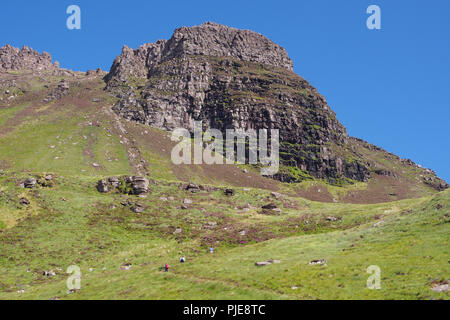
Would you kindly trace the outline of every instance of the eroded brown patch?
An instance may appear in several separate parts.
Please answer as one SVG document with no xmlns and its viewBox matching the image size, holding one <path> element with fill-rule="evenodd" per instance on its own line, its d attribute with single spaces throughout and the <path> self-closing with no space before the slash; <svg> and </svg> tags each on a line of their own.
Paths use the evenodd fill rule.
<svg viewBox="0 0 450 320">
<path fill-rule="evenodd" d="M 322 186 L 312 186 L 305 190 L 298 190 L 296 193 L 297 196 L 308 199 L 308 200 L 322 202 L 333 202 L 333 197 L 326 187 Z"/>
<path fill-rule="evenodd" d="M 404 178 L 397 178 L 386 176 L 374 175 L 372 179 L 369 180 L 366 190 L 351 191 L 344 197 L 339 200 L 346 203 L 363 204 L 371 204 L 395 201 L 414 197 L 418 197 L 422 196 L 411 189 L 411 182 Z"/>
</svg>

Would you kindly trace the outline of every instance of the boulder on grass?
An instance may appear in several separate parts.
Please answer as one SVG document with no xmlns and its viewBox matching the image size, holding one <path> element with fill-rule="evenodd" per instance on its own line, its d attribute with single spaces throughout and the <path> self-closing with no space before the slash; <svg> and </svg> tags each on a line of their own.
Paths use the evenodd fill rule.
<svg viewBox="0 0 450 320">
<path fill-rule="evenodd" d="M 105 180 L 99 180 L 97 186 L 97 190 L 101 193 L 105 193 L 109 192 L 108 182 Z"/>
<path fill-rule="evenodd" d="M 131 185 L 132 191 L 134 195 L 138 195 L 147 194 L 148 192 L 149 184 L 149 180 L 144 177 L 139 176 L 135 176 L 131 178 Z"/>
<path fill-rule="evenodd" d="M 23 182 L 25 188 L 34 188 L 37 182 L 38 181 L 34 178 L 29 178 L 25 180 L 24 183 Z"/>
<path fill-rule="evenodd" d="M 235 195 L 235 191 L 232 189 L 228 188 L 224 190 L 224 194 L 227 196 L 233 196 Z"/>
</svg>

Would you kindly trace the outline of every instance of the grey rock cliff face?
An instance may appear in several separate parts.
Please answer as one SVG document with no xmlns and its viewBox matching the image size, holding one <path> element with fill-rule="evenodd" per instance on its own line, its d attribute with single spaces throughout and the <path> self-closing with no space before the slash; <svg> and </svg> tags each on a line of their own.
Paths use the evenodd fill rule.
<svg viewBox="0 0 450 320">
<path fill-rule="evenodd" d="M 25 46 L 21 49 L 15 48 L 9 45 L 6 45 L 0 48 L 0 71 L 19 70 L 31 70 L 35 71 L 54 70 L 59 70 L 59 63 L 57 62 L 53 64 L 51 56 L 46 51 L 41 54 L 34 50 Z"/>
<path fill-rule="evenodd" d="M 322 95 L 304 79 L 292 71 L 292 63 L 285 50 L 262 35 L 250 31 L 240 30 L 212 23 L 208 23 L 195 27 L 183 27 L 176 30 L 170 40 L 160 40 L 155 43 L 145 44 L 134 50 L 124 46 L 121 54 L 115 59 L 110 72 L 105 78 L 108 90 L 118 98 L 113 110 L 124 118 L 169 131 L 179 127 L 194 131 L 194 121 L 202 121 L 204 130 L 211 128 L 218 129 L 223 132 L 227 129 L 279 129 L 281 166 L 280 171 L 274 178 L 286 182 L 296 182 L 313 177 L 324 179 L 337 184 L 347 180 L 366 181 L 374 174 L 387 171 L 364 155 L 365 144 L 349 137 L 344 126 L 340 123 Z M 433 176 L 431 184 L 442 183 Z"/>
<path fill-rule="evenodd" d="M 281 150 L 289 153 L 282 162 L 287 165 L 299 168 L 321 178 L 342 177 L 363 181 L 367 180 L 370 175 L 368 168 L 363 163 L 356 161 L 348 162 L 336 156 L 329 144 L 344 145 L 348 139 L 347 131 L 338 121 L 323 97 L 308 82 L 292 72 L 292 63 L 285 50 L 260 34 L 210 23 L 195 27 L 178 28 L 170 40 L 143 45 L 136 50 L 125 47 L 114 62 L 110 73 L 106 76 L 107 88 L 120 99 L 113 109 L 124 118 L 167 130 L 182 127 L 193 131 L 194 121 L 203 121 L 204 129 L 213 128 L 224 131 L 228 129 L 280 129 Z M 291 181 L 287 175 L 279 174 L 277 178 L 284 181 Z"/>
</svg>

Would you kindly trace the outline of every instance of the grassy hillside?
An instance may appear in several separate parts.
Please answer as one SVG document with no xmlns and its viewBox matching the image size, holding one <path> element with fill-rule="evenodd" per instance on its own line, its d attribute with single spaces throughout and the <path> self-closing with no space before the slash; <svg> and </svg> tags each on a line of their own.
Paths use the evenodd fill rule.
<svg viewBox="0 0 450 320">
<path fill-rule="evenodd" d="M 268 192 L 257 190 L 250 191 L 238 190 L 235 201 L 228 200 L 219 192 L 192 195 L 187 192 L 177 192 L 177 186 L 155 186 L 147 199 L 131 200 L 141 202 L 147 207 L 143 213 L 138 214 L 119 204 L 125 195 L 101 195 L 94 190 L 94 180 L 69 181 L 60 177 L 56 188 L 40 189 L 27 194 L 33 201 L 34 212 L 26 212 L 30 215 L 14 227 L 3 232 L 0 239 L 2 249 L 0 264 L 2 270 L 0 299 L 48 299 L 56 297 L 63 299 L 122 298 L 176 299 L 180 298 L 327 299 L 366 298 L 413 299 L 448 298 L 448 293 L 438 293 L 431 290 L 432 283 L 448 280 L 448 232 L 450 191 L 426 198 L 374 205 L 326 204 L 291 198 L 287 199 L 302 207 L 297 209 L 284 209 L 280 216 L 259 215 L 256 210 L 244 211 L 235 209 L 234 205 L 249 202 L 256 207 L 259 201 L 269 196 Z M 69 265 L 79 265 L 82 271 L 82 291 L 67 295 L 65 270 Z M 366 267 L 377 264 L 382 271 L 381 290 L 366 289 Z M 24 216 L 23 210 L 2 205 L 2 211 L 14 216 Z M 257 267 L 253 263 L 270 259 L 282 260 L 280 264 Z M 186 196 L 193 200 L 193 205 L 187 210 L 177 209 Z M 308 264 L 314 259 L 327 259 L 327 266 Z M 173 269 L 167 274 L 158 269 L 168 262 Z M 10 186 L 9 192 L 16 192 L 18 197 L 24 194 L 18 187 Z M 167 203 L 159 198 L 170 194 L 177 196 Z M 184 254 L 187 258 L 186 264 L 178 264 L 178 258 Z M 52 270 L 57 274 L 53 277 L 44 276 L 42 272 Z M 329 215 L 342 219 L 335 222 L 325 221 Z M 130 270 L 121 270 L 121 266 L 127 263 L 133 264 Z M 210 254 L 207 249 L 212 244 L 216 253 Z M 180 234 L 174 234 L 175 228 L 183 228 Z M 2 184 L 9 184 L 6 180 L 3 176 Z M 214 230 L 205 228 L 215 224 Z"/>
<path fill-rule="evenodd" d="M 0 107 L 0 299 L 344 299 L 449 299 L 449 292 L 434 292 L 431 287 L 449 280 L 449 220 L 450 190 L 438 193 L 414 181 L 413 172 L 410 180 L 396 180 L 401 197 L 385 195 L 393 180 L 377 180 L 339 187 L 317 180 L 291 185 L 264 178 L 255 169 L 235 166 L 174 166 L 170 160 L 171 142 L 167 133 L 120 119 L 109 110 L 114 100 L 102 90 L 103 82 L 98 78 L 79 75 L 72 79 L 69 93 L 57 101 L 42 103 L 61 79 L 49 78 L 44 82 L 22 73 L 7 76 L 28 84 L 26 92 Z M 153 180 L 146 198 L 116 193 L 101 194 L 96 189 L 96 182 L 105 177 L 143 174 Z M 80 266 L 82 274 L 81 290 L 74 293 L 66 292 L 67 268 L 72 265 Z M 366 288 L 367 269 L 372 264 L 381 268 L 381 290 L 370 290 Z M 50 183 L 30 190 L 20 186 L 30 176 L 43 181 L 47 174 L 54 176 Z M 178 189 L 182 180 L 210 186 L 207 191 L 193 193 Z M 254 264 L 269 259 L 282 261 L 261 267 Z M 281 210 L 268 212 L 261 208 L 273 203 Z M 166 262 L 173 266 L 168 274 L 159 270 Z M 310 265 L 311 260 L 326 259 L 326 265 Z M 235 196 L 225 196 L 224 187 L 234 188 Z M 385 159 L 380 159 L 384 169 L 392 165 Z M 144 209 L 141 213 L 133 212 L 137 203 Z M 183 265 L 177 262 L 182 255 L 188 259 Z M 207 251 L 210 245 L 216 249 L 213 255 Z M 369 154 L 376 160 L 376 153 Z"/>
</svg>

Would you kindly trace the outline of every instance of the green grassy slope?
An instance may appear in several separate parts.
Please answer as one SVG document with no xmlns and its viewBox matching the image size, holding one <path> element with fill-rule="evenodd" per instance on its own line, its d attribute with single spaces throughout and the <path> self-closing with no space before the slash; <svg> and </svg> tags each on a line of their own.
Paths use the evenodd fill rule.
<svg viewBox="0 0 450 320">
<path fill-rule="evenodd" d="M 306 189 L 339 200 L 368 186 L 364 184 L 332 188 L 321 181 L 310 181 L 301 186 L 286 185 L 260 177 L 257 171 L 244 174 L 239 167 L 214 168 L 197 166 L 175 167 L 169 162 L 171 143 L 165 133 L 118 119 L 109 111 L 112 101 L 101 89 L 102 81 L 82 78 L 62 100 L 49 104 L 38 103 L 49 92 L 35 84 L 38 96 L 21 95 L 15 102 L 0 107 L 0 299 L 315 299 L 367 298 L 372 299 L 449 299 L 449 293 L 433 292 L 432 283 L 449 280 L 449 190 L 437 194 L 424 192 L 424 197 L 376 204 L 358 204 L 309 201 L 301 196 Z M 136 174 L 141 169 L 155 180 L 146 199 L 116 193 L 100 194 L 95 187 L 98 180 L 106 177 Z M 82 273 L 81 290 L 75 293 L 66 292 L 67 268 L 72 265 L 80 266 Z M 19 185 L 29 176 L 42 177 L 49 173 L 54 175 L 53 186 L 24 189 Z M 177 188 L 180 180 L 215 185 L 219 189 L 194 194 Z M 381 267 L 381 290 L 366 289 L 367 269 L 371 264 Z M 270 215 L 262 214 L 261 206 L 274 202 L 282 212 Z M 279 264 L 257 267 L 253 263 L 270 259 L 282 260 Z M 232 186 L 237 192 L 232 198 L 224 195 L 223 186 Z M 313 259 L 327 259 L 327 265 L 308 265 Z M 131 209 L 137 202 L 144 207 L 143 213 L 134 213 Z M 166 262 L 173 267 L 168 274 L 159 270 Z M 287 194 L 278 199 L 271 194 L 274 189 Z M 191 199 L 193 203 L 182 209 L 184 199 Z M 188 261 L 181 265 L 178 260 L 183 254 Z M 54 271 L 54 276 L 43 276 L 44 271 Z M 24 197 L 31 203 L 24 205 L 19 203 Z M 120 267 L 128 263 L 132 265 L 128 271 Z M 207 253 L 210 246 L 215 247 L 215 254 Z"/>
<path fill-rule="evenodd" d="M 48 299 L 56 297 L 63 299 L 122 298 L 177 299 L 181 298 L 292 299 L 327 299 L 366 298 L 413 299 L 448 298 L 448 293 L 437 293 L 431 290 L 432 281 L 448 279 L 449 265 L 448 231 L 450 195 L 448 191 L 432 197 L 377 205 L 328 204 L 308 202 L 298 199 L 306 208 L 294 211 L 287 209 L 283 216 L 260 216 L 253 212 L 237 215 L 233 206 L 223 204 L 221 209 L 204 200 L 210 198 L 210 194 L 179 194 L 173 204 L 165 205 L 159 199 L 161 195 L 175 193 L 176 186 L 155 187 L 150 197 L 139 201 L 148 206 L 143 214 L 135 214 L 129 208 L 115 207 L 121 195 L 99 195 L 93 188 L 94 181 L 60 182 L 56 188 L 39 190 L 34 196 L 42 208 L 37 216 L 30 217 L 14 228 L 4 231 L 0 239 L 2 250 L 0 257 L 1 283 L 0 299 Z M 71 265 L 79 265 L 82 271 L 82 290 L 73 294 L 67 294 L 65 269 Z M 378 265 L 381 269 L 381 290 L 366 289 L 366 268 L 371 265 Z M 210 231 L 198 228 L 208 222 L 218 222 L 214 232 L 216 253 L 207 253 L 209 242 L 203 243 L 203 239 L 212 237 Z M 279 220 L 288 225 L 293 218 L 305 215 L 312 218 L 306 223 L 284 228 L 274 227 Z M 343 218 L 336 226 L 321 219 L 314 221 L 315 216 L 322 217 L 324 212 Z M 185 196 L 194 199 L 194 207 L 181 212 L 177 207 Z M 254 266 L 254 262 L 277 258 L 282 263 L 261 267 Z M 272 240 L 258 242 L 258 231 L 272 230 L 269 236 Z M 250 201 L 256 196 L 240 189 L 237 198 Z M 327 266 L 310 266 L 309 262 L 315 259 L 327 259 Z M 168 274 L 158 270 L 166 262 L 174 267 Z M 41 272 L 51 270 L 57 272 L 55 277 L 44 277 Z M 178 264 L 178 258 L 186 254 L 187 264 Z M 174 227 L 183 227 L 181 235 L 173 235 Z M 131 270 L 120 270 L 124 263 L 132 263 Z M 241 230 L 251 230 L 248 237 L 239 235 Z M 206 210 L 207 215 L 196 209 L 197 204 Z M 234 228 L 232 233 L 223 229 Z"/>
</svg>

